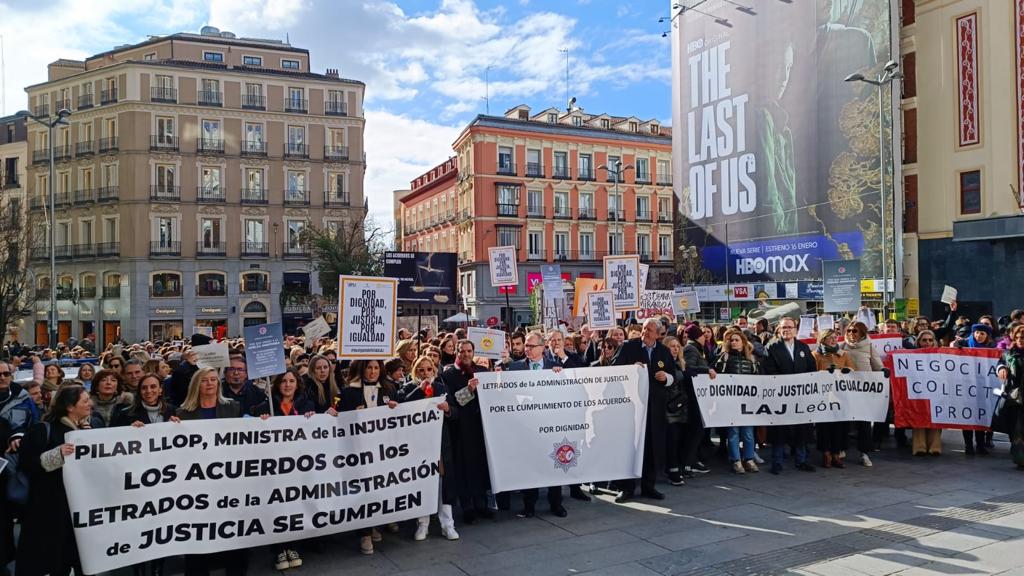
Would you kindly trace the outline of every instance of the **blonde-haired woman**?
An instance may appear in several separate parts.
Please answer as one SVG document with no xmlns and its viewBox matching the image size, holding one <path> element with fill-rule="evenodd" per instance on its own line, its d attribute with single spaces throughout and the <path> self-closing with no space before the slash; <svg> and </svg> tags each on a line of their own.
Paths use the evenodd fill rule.
<svg viewBox="0 0 1024 576">
<path fill-rule="evenodd" d="M 748 340 L 744 332 L 737 328 L 729 328 L 722 335 L 722 352 L 716 362 L 715 371 L 722 374 L 754 375 L 762 372 L 753 351 L 753 346 Z M 736 426 L 727 428 L 727 449 L 733 472 L 739 474 L 748 472 L 755 473 L 759 471 L 756 460 L 754 427 L 750 426 Z M 739 447 L 742 440 L 742 455 Z"/>
</svg>

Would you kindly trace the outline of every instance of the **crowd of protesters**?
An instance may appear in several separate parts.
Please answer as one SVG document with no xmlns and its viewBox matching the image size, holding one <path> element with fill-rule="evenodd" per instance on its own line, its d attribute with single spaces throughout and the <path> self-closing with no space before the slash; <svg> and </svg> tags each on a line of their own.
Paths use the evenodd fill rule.
<svg viewBox="0 0 1024 576">
<path fill-rule="evenodd" d="M 692 385 L 694 376 L 791 374 L 817 371 L 882 370 L 882 360 L 869 341 L 870 333 L 900 334 L 905 348 L 996 348 L 1003 351 L 997 374 L 1019 407 L 1024 389 L 1024 311 L 997 320 L 985 315 L 975 321 L 958 314 L 955 301 L 947 317 L 935 322 L 921 316 L 901 323 L 890 319 L 872 327 L 857 319 L 838 318 L 834 328 L 813 334 L 813 345 L 797 338 L 798 320 L 788 317 L 750 322 L 744 315 L 726 325 L 714 326 L 657 317 L 604 331 L 555 329 L 512 332 L 501 361 L 479 358 L 462 328 L 436 334 L 400 330 L 395 359 L 338 361 L 335 343 L 327 338 L 305 343 L 301 337 L 285 336 L 286 369 L 265 383 L 248 379 L 243 340 L 230 340 L 230 366 L 221 370 L 198 367 L 192 347 L 207 344 L 210 338 L 197 334 L 188 342 L 150 342 L 112 346 L 98 352 L 89 340 L 52 350 L 27 349 L 11 342 L 5 350 L 7 361 L 0 362 L 0 437 L 11 460 L 28 478 L 27 502 L 0 497 L 0 567 L 14 560 L 18 576 L 81 574 L 60 467 L 74 449 L 63 437 L 72 430 L 109 427 L 141 427 L 198 419 L 300 417 L 395 405 L 425 398 L 437 398 L 443 414 L 441 499 L 436 513 L 442 538 L 457 540 L 456 519 L 463 525 L 510 516 L 534 517 L 541 490 L 525 490 L 519 495 L 491 493 L 480 406 L 476 394 L 478 372 L 501 370 L 546 370 L 640 364 L 647 366 L 649 397 L 642 477 L 589 487 L 569 486 L 569 497 L 584 502 L 604 488 L 620 503 L 636 498 L 663 500 L 659 480 L 677 487 L 718 467 L 735 474 L 758 473 L 766 463 L 757 450 L 770 446 L 768 471 L 781 475 L 790 460 L 797 471 L 847 467 L 849 452 L 862 467 L 873 467 L 871 454 L 882 449 L 892 434 L 897 449 L 909 448 L 918 457 L 942 453 L 941 430 L 914 429 L 910 440 L 889 422 L 840 422 L 766 427 L 744 426 L 713 430 L 704 428 Z M 230 575 L 247 573 L 250 549 L 184 557 L 186 575 L 204 575 L 221 566 Z M 303 565 L 299 550 L 320 547 L 316 539 L 277 546 L 265 552 L 279 571 Z M 402 527 L 389 525 L 359 531 L 359 551 L 370 556 L 387 533 L 396 538 Z M 1016 411 L 1010 428 L 1011 458 L 1024 470 L 1024 410 Z M 966 455 L 986 455 L 993 448 L 991 433 L 963 432 Z M 567 516 L 563 486 L 545 488 L 548 512 L 559 517 Z M 432 519 L 423 516 L 410 525 L 413 540 L 428 539 Z M 134 567 L 138 576 L 163 574 L 163 559 Z M 60 364 L 68 359 L 78 362 L 77 377 L 67 379 Z M 13 382 L 17 368 L 32 369 L 31 381 Z M 15 543 L 13 522 L 21 522 L 20 539 Z M 513 496 L 520 502 L 513 514 Z"/>
</svg>

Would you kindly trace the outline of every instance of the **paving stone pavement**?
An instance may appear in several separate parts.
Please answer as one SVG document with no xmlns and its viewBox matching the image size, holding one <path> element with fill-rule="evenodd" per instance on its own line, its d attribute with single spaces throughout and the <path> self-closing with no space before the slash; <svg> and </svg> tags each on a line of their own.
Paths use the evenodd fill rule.
<svg viewBox="0 0 1024 576">
<path fill-rule="evenodd" d="M 1009 462 L 1007 437 L 997 434 L 995 454 L 985 457 L 965 457 L 959 431 L 946 431 L 942 457 L 916 458 L 891 446 L 871 456 L 876 466 L 867 469 L 851 460 L 845 470 L 832 469 L 806 473 L 788 467 L 782 475 L 730 473 L 724 462 L 712 462 L 713 471 L 680 487 L 658 486 L 668 497 L 660 502 L 641 500 L 620 506 L 604 495 L 587 504 L 566 498 L 569 517 L 561 519 L 542 513 L 534 519 L 517 519 L 510 515 L 458 528 L 463 539 L 451 542 L 441 539 L 435 519 L 427 542 L 413 542 L 411 522 L 396 535 L 386 534 L 372 557 L 358 554 L 358 538 L 350 534 L 319 539 L 320 552 L 301 548 L 305 566 L 287 571 L 294 576 L 315 576 L 321 574 L 439 576 L 569 575 L 584 574 L 626 576 L 688 575 L 713 576 L 796 574 L 811 576 L 1024 574 L 1024 475 Z M 261 576 L 274 572 L 269 548 L 250 554 L 250 573 Z"/>
</svg>

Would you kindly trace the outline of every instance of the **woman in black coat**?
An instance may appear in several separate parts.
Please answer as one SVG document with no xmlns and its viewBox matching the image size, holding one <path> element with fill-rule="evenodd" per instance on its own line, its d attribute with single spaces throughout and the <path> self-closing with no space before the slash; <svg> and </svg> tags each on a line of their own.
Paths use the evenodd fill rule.
<svg viewBox="0 0 1024 576">
<path fill-rule="evenodd" d="M 271 385 L 273 404 L 272 408 L 269 400 L 265 400 L 251 409 L 251 415 L 261 417 L 303 415 L 310 416 L 317 413 L 315 402 L 305 393 L 303 379 L 296 369 L 292 368 L 274 378 Z M 338 415 L 333 407 L 327 407 L 325 413 L 334 416 Z"/>
<path fill-rule="evenodd" d="M 135 426 L 140 427 L 144 425 L 179 421 L 175 415 L 177 408 L 164 400 L 162 380 L 157 374 L 148 373 L 139 382 L 138 391 L 130 405 L 118 407 L 113 414 L 111 421 L 111 427 Z"/>
<path fill-rule="evenodd" d="M 87 428 L 92 411 L 92 400 L 83 387 L 75 385 L 62 388 L 55 392 L 49 410 L 41 422 L 32 426 L 20 446 L 20 465 L 28 476 L 30 488 L 28 506 L 29 513 L 24 514 L 16 564 L 18 576 L 66 576 L 73 570 L 76 575 L 83 574 L 75 537 L 61 468 L 74 450 L 73 444 L 65 442 L 65 433 Z"/>
</svg>

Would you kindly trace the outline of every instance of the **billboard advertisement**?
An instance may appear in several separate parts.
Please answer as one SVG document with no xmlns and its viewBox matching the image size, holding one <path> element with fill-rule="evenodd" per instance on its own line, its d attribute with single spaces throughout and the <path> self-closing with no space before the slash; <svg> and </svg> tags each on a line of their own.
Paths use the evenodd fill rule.
<svg viewBox="0 0 1024 576">
<path fill-rule="evenodd" d="M 706 0 L 698 10 L 683 10 L 673 22 L 673 164 L 683 215 L 684 245 L 696 245 L 703 265 L 717 282 L 735 282 L 821 280 L 822 261 L 860 258 L 865 277 L 881 277 L 882 211 L 880 200 L 879 108 L 877 88 L 863 82 L 845 82 L 847 75 L 858 73 L 874 80 L 892 58 L 889 0 L 828 0 L 756 3 L 756 10 L 742 11 L 722 0 Z M 886 104 L 882 124 L 888 153 L 892 109 Z"/>
<path fill-rule="evenodd" d="M 457 262 L 457 254 L 438 252 L 385 252 L 384 277 L 398 278 L 398 301 L 404 303 L 423 303 L 452 304 L 456 303 Z"/>
</svg>

